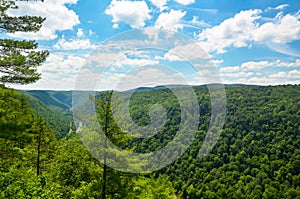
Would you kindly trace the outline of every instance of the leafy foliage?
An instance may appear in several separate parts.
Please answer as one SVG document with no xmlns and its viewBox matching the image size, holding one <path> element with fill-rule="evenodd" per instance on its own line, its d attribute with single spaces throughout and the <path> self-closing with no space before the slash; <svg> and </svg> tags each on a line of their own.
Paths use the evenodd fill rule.
<svg viewBox="0 0 300 199">
<path fill-rule="evenodd" d="M 211 152 L 202 159 L 197 157 L 197 153 L 200 148 L 206 132 L 209 121 L 210 112 L 209 107 L 209 93 L 202 87 L 195 88 L 201 103 L 201 114 L 199 131 L 193 144 L 187 152 L 172 165 L 159 172 L 169 175 L 171 180 L 175 183 L 175 188 L 186 198 L 292 198 L 300 195 L 299 173 L 300 123 L 300 86 L 285 85 L 287 86 L 272 86 L 268 87 L 252 86 L 235 86 L 226 88 L 227 96 L 227 117 L 225 125 L 217 144 Z"/>
<path fill-rule="evenodd" d="M 226 87 L 227 97 L 227 115 L 225 124 L 218 142 L 211 152 L 202 159 L 197 156 L 209 125 L 210 117 L 210 94 L 205 86 L 193 87 L 200 105 L 200 124 L 195 138 L 189 149 L 177 160 L 171 165 L 152 174 L 135 175 L 119 172 L 110 168 L 106 168 L 106 198 L 173 198 L 177 197 L 188 198 L 299 198 L 300 194 L 300 101 L 300 86 L 292 85 L 263 87 L 259 86 L 247 86 L 238 85 Z M 0 96 L 0 157 L 0 198 L 102 198 L 104 179 L 103 175 L 104 165 L 93 157 L 83 145 L 75 132 L 71 131 L 68 135 L 68 139 L 55 140 L 47 127 L 30 109 L 25 97 L 10 89 L 1 88 Z M 98 121 L 105 127 L 105 116 L 111 119 L 106 132 L 109 139 L 115 143 L 132 151 L 147 152 L 161 148 L 176 134 L 180 120 L 181 109 L 174 95 L 165 88 L 140 91 L 132 96 L 130 103 L 130 113 L 134 121 L 142 127 L 150 123 L 149 110 L 152 105 L 159 103 L 165 108 L 167 117 L 163 128 L 153 138 L 139 139 L 134 139 L 124 136 L 114 136 L 114 132 L 123 132 L 116 125 L 112 118 L 112 110 L 101 99 L 108 103 L 107 93 L 100 94 L 96 102 L 98 113 Z M 38 136 L 42 136 L 40 159 L 40 176 L 37 175 Z M 36 132 L 45 132 L 40 134 Z"/>
<path fill-rule="evenodd" d="M 156 196 L 158 190 L 165 190 L 160 194 L 161 198 L 168 198 L 175 195 L 174 191 L 171 187 L 170 181 L 161 177 L 158 182 L 156 179 L 119 172 L 110 168 L 106 168 L 107 175 L 104 180 L 103 174 L 104 168 L 100 162 L 91 156 L 73 130 L 68 135 L 68 139 L 56 140 L 44 121 L 40 117 L 36 116 L 27 101 L 28 98 L 14 90 L 1 87 L 0 92 L 0 168 L 0 198 L 99 198 L 103 196 L 103 184 L 106 184 L 105 198 L 141 198 L 147 193 L 138 191 L 133 187 L 144 187 L 152 191 Z M 140 185 L 147 181 L 147 185 Z M 147 198 L 157 198 L 153 196 Z"/>
<path fill-rule="evenodd" d="M 45 61 L 49 53 L 45 50 L 37 50 L 38 44 L 34 41 L 29 41 L 23 40 L 23 41 L 8 39 L 0 39 L 0 71 L 2 75 L 0 78 L 0 82 L 5 84 L 9 83 L 14 84 L 27 84 L 32 83 L 40 79 L 40 75 L 37 71 L 37 67 L 41 65 L 41 63 Z M 0 31 L 3 32 L 13 33 L 18 31 L 27 32 L 35 32 L 40 29 L 45 18 L 37 16 L 24 16 L 14 17 L 10 16 L 5 12 L 9 9 L 15 9 L 19 8 L 15 5 L 15 1 L 5 1 L 1 0 L 0 3 Z"/>
<path fill-rule="evenodd" d="M 43 103 L 44 102 L 38 99 L 40 98 L 36 98 L 26 92 L 20 92 L 25 95 L 27 99 L 35 113 L 45 119 L 47 123 L 51 128 L 58 139 L 65 138 L 70 131 L 70 130 L 74 129 L 72 114 L 70 110 L 69 109 L 63 110 L 55 106 L 51 106 Z M 46 95 L 48 97 L 47 98 L 52 96 Z M 34 94 L 39 93 L 41 92 L 35 92 L 36 93 Z"/>
</svg>

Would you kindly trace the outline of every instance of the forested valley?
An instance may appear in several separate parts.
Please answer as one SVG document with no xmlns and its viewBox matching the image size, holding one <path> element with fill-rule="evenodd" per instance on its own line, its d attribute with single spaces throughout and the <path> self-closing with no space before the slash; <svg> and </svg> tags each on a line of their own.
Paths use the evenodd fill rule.
<svg viewBox="0 0 300 199">
<path fill-rule="evenodd" d="M 189 118 L 199 122 L 192 142 L 181 156 L 169 165 L 153 172 L 140 173 L 124 172 L 114 169 L 103 163 L 100 159 L 93 156 L 85 146 L 77 124 L 73 120 L 72 91 L 25 91 L 10 89 L 16 85 L 26 85 L 37 82 L 42 76 L 38 69 L 46 60 L 50 53 L 43 42 L 41 47 L 36 41 L 24 38 L 14 39 L 11 34 L 18 33 L 38 33 L 44 25 L 46 17 L 26 15 L 21 11 L 18 15 L 10 15 L 11 11 L 18 9 L 17 1 L 11 0 L 0 2 L 0 184 L 0 198 L 63 198 L 140 199 L 169 199 L 180 198 L 187 199 L 210 198 L 268 198 L 272 199 L 283 198 L 300 198 L 300 85 L 260 86 L 238 85 L 225 85 L 226 98 L 220 98 L 218 102 L 226 102 L 226 119 L 222 129 L 212 127 L 213 131 L 209 131 L 210 120 L 212 113 L 212 101 L 207 85 L 192 87 L 200 110 L 195 109 L 200 116 Z M 130 97 L 129 108 L 130 116 L 136 125 L 146 127 L 151 121 L 151 108 L 158 104 L 164 108 L 166 115 L 162 128 L 153 136 L 141 139 L 130 135 L 116 124 L 111 103 L 111 98 L 113 91 L 99 92 L 93 100 L 97 121 L 105 135 L 105 143 L 109 140 L 126 151 L 145 154 L 162 149 L 175 138 L 180 128 L 182 109 L 180 101 L 172 91 L 184 92 L 187 86 L 174 86 L 170 89 L 161 86 L 154 88 L 140 88 Z M 216 144 L 204 157 L 199 157 L 198 153 L 206 136 L 212 133 L 220 134 Z M 92 128 L 84 128 L 82 132 L 99 134 Z M 168 160 L 168 154 L 161 157 L 161 162 L 155 162 L 156 165 Z M 145 162 L 136 162 L 136 167 L 143 168 Z M 78 28 L 77 37 L 83 36 L 82 29 Z M 189 134 L 191 130 L 186 126 L 181 130 Z M 151 129 L 144 128 L 144 133 L 151 135 Z M 103 160 L 106 164 L 108 152 L 105 151 Z M 180 143 L 184 143 L 189 136 L 183 137 Z M 193 102 L 185 95 L 188 104 Z M 177 146 L 172 144 L 175 155 Z M 42 0 L 35 0 L 31 2 L 45 2 Z M 287 7 L 288 3 L 277 7 Z M 90 36 L 95 33 L 90 29 Z M 64 13 L 68 8 L 62 7 Z M 275 17 L 283 16 L 282 12 Z M 60 23 L 60 19 L 52 24 Z M 52 35 L 56 38 L 56 30 Z M 291 40 L 283 40 L 286 44 Z M 94 137 L 89 137 L 92 143 Z M 122 120 L 126 127 L 126 120 Z M 77 16 L 72 9 L 71 13 Z M 74 28 L 68 27 L 68 31 Z M 50 66 L 47 70 L 52 70 Z"/>
<path fill-rule="evenodd" d="M 155 172 L 142 174 L 135 174 L 118 171 L 108 167 L 105 170 L 106 175 L 104 179 L 104 166 L 85 148 L 76 132 L 72 119 L 70 101 L 71 97 L 70 93 L 45 91 L 41 92 L 25 91 L 16 91 L 2 86 L 0 92 L 0 198 L 180 198 L 300 198 L 300 85 L 263 86 L 225 85 L 227 102 L 226 113 L 226 120 L 220 136 L 212 151 L 203 158 L 197 156 L 209 125 L 211 113 L 210 95 L 206 86 L 197 86 L 193 87 L 198 99 L 200 110 L 199 127 L 192 144 L 186 152 L 172 164 Z M 139 90 L 132 95 L 130 103 L 130 113 L 133 120 L 138 125 L 145 126 L 150 122 L 149 109 L 152 105 L 159 103 L 164 107 L 167 113 L 167 118 L 163 129 L 153 137 L 142 139 L 121 138 L 125 148 L 144 153 L 156 150 L 166 145 L 176 134 L 180 120 L 180 107 L 174 94 L 167 88 L 160 87 L 155 89 Z M 120 138 L 109 137 L 117 143 Z M 102 109 L 97 109 L 100 117 Z M 101 102 L 101 98 L 96 99 Z"/>
</svg>

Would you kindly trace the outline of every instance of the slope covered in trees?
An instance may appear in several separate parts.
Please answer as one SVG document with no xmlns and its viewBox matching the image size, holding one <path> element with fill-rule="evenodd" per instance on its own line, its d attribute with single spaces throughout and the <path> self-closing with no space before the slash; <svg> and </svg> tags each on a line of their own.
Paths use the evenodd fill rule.
<svg viewBox="0 0 300 199">
<path fill-rule="evenodd" d="M 205 88 L 201 87 L 195 88 L 200 100 L 201 114 L 199 131 L 194 142 L 188 151 L 172 165 L 158 172 L 159 173 L 167 174 L 174 183 L 177 191 L 186 198 L 300 198 L 300 146 L 300 86 L 271 86 L 267 87 L 253 86 L 226 87 L 227 99 L 227 115 L 225 124 L 218 142 L 212 151 L 202 159 L 197 157 L 197 152 L 199 150 L 207 129 L 210 114 L 209 107 L 209 96 Z"/>
<path fill-rule="evenodd" d="M 210 97 L 206 86 L 193 87 L 200 105 L 200 124 L 194 140 L 189 149 L 177 160 L 169 166 L 153 173 L 154 178 L 147 175 L 135 175 L 107 169 L 106 184 L 106 198 L 174 198 L 175 192 L 184 198 L 299 198 L 300 192 L 300 85 L 274 86 L 249 86 L 237 85 L 226 87 L 227 103 L 227 114 L 225 124 L 217 143 L 211 152 L 202 159 L 197 156 L 207 130 L 210 118 Z M 83 145 L 74 131 L 67 135 L 67 139 L 56 140 L 44 121 L 38 118 L 30 108 L 27 98 L 10 89 L 1 88 L 0 111 L 1 127 L 0 198 L 14 197 L 24 198 L 28 197 L 47 198 L 102 198 L 103 180 L 103 164 L 94 158 Z M 126 147 L 131 151 L 146 152 L 156 150 L 166 145 L 176 134 L 180 120 L 181 109 L 175 96 L 169 89 L 160 88 L 155 90 L 148 89 L 134 93 L 130 102 L 130 115 L 137 124 L 144 126 L 150 122 L 149 109 L 152 105 L 159 103 L 163 105 L 167 113 L 167 117 L 163 128 L 154 137 L 143 139 L 127 139 Z M 117 138 L 107 136 L 116 143 L 123 141 Z M 99 117 L 103 116 L 103 110 L 99 109 Z M 41 114 L 49 109 L 40 109 Z M 40 175 L 36 176 L 38 167 Z M 39 156 L 39 164 L 36 163 Z"/>
<path fill-rule="evenodd" d="M 38 115 L 45 119 L 55 134 L 56 138 L 64 138 L 69 133 L 70 129 L 74 130 L 73 119 L 72 113 L 70 109 L 71 105 L 68 101 L 72 101 L 71 92 L 59 91 L 19 91 L 25 95 L 31 107 L 35 112 Z M 61 100 L 55 98 L 54 96 L 59 96 Z M 66 106 L 67 101 L 69 103 Z"/>
<path fill-rule="evenodd" d="M 57 140 L 53 133 L 44 120 L 35 114 L 33 109 L 31 109 L 27 97 L 11 89 L 7 89 L 2 86 L 0 89 L 0 189 L 0 198 L 100 198 L 103 194 L 103 190 L 102 186 L 105 181 L 106 186 L 105 198 L 174 198 L 175 191 L 171 183 L 166 176 L 161 176 L 157 179 L 142 175 L 135 175 L 128 173 L 123 173 L 110 169 L 104 182 L 103 173 L 103 166 L 99 161 L 92 157 L 75 133 L 71 131 L 65 139 Z"/>
<path fill-rule="evenodd" d="M 187 152 L 173 164 L 155 173 L 158 174 L 167 174 L 170 178 L 179 194 L 186 198 L 300 198 L 300 192 L 300 86 L 295 85 L 275 86 L 254 86 L 232 85 L 226 87 L 227 103 L 226 121 L 219 140 L 210 153 L 203 158 L 199 158 L 198 154 L 207 131 L 211 114 L 210 95 L 206 86 L 193 87 L 198 97 L 200 108 L 199 128 L 193 143 Z M 134 146 L 137 152 L 147 152 L 159 149 L 167 144 L 173 137 L 178 128 L 180 121 L 180 107 L 174 95 L 166 89 L 135 93 L 131 100 L 131 114 L 136 123 L 146 126 L 150 121 L 147 109 L 158 102 L 164 105 L 167 112 L 168 117 L 165 123 L 165 128 L 153 137 L 141 140 L 137 140 L 129 145 Z"/>
</svg>

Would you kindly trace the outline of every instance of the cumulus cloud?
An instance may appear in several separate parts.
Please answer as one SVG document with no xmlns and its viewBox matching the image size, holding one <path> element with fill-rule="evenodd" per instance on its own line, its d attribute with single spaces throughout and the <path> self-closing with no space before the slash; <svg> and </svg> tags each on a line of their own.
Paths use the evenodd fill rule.
<svg viewBox="0 0 300 199">
<path fill-rule="evenodd" d="M 174 0 L 177 2 L 183 5 L 187 5 L 192 4 L 196 1 L 194 0 Z"/>
<path fill-rule="evenodd" d="M 71 30 L 74 26 L 80 23 L 78 15 L 74 11 L 67 8 L 65 4 L 76 4 L 78 0 L 52 0 L 50 1 L 46 1 L 42 2 L 38 1 L 36 2 L 18 1 L 16 2 L 19 7 L 19 9 L 9 11 L 9 14 L 15 16 L 28 15 L 32 15 L 46 17 L 46 19 L 43 24 L 42 28 L 37 33 L 31 32 L 26 33 L 22 32 L 18 32 L 10 34 L 10 36 L 36 40 L 51 40 L 57 38 L 56 31 Z"/>
<path fill-rule="evenodd" d="M 281 60 L 271 61 L 260 61 L 254 62 L 252 61 L 243 63 L 238 66 L 234 66 L 222 67 L 219 71 L 221 76 L 222 76 L 226 83 L 235 83 L 254 84 L 265 85 L 288 84 L 293 84 L 300 83 L 300 72 L 298 69 L 300 66 L 300 60 L 296 59 L 295 61 L 286 62 Z"/>
<path fill-rule="evenodd" d="M 48 73 L 52 73 L 57 75 L 58 76 L 68 76 L 77 73 L 82 65 L 85 63 L 85 59 L 82 57 L 64 53 L 51 53 L 47 59 L 46 63 L 40 68 L 40 72 L 44 73 L 42 74 Z"/>
<path fill-rule="evenodd" d="M 115 28 L 119 27 L 116 24 L 123 22 L 127 24 L 133 28 L 141 28 L 145 26 L 145 21 L 151 19 L 151 17 L 149 14 L 151 11 L 148 7 L 145 1 L 135 1 L 117 0 L 113 0 L 105 12 L 108 15 L 112 16 L 112 21 L 114 24 L 114 28 Z"/>
<path fill-rule="evenodd" d="M 200 45 L 196 43 L 185 44 L 187 45 L 176 46 L 176 47 L 172 49 L 164 55 L 164 59 L 166 59 L 170 61 L 186 61 L 201 60 L 201 59 L 205 60 L 209 58 L 210 57 L 205 51 L 201 49 Z"/>
<path fill-rule="evenodd" d="M 300 71 L 298 70 L 293 70 L 291 71 L 282 71 L 275 73 L 273 73 L 265 77 L 253 77 L 247 80 L 247 83 L 258 84 L 272 85 L 285 84 L 299 84 L 300 82 Z"/>
<path fill-rule="evenodd" d="M 73 90 L 76 80 L 80 68 L 84 65 L 85 61 L 84 55 L 78 56 L 70 54 L 64 53 L 51 53 L 44 64 L 38 68 L 38 72 L 42 74 L 42 78 L 35 83 L 29 85 L 19 86 L 15 86 L 15 88 L 20 89 L 33 89 L 40 88 L 38 89 L 57 90 Z"/>
<path fill-rule="evenodd" d="M 257 62 L 251 61 L 250 62 L 246 62 L 241 65 L 241 69 L 246 70 L 259 70 L 273 65 L 273 63 L 268 61 L 261 61 Z"/>
<path fill-rule="evenodd" d="M 168 8 L 166 5 L 168 0 L 150 0 L 150 2 L 158 8 L 161 10 L 159 11 L 162 11 Z"/>
<path fill-rule="evenodd" d="M 298 79 L 300 82 L 299 78 L 300 80 L 300 71 L 298 70 L 293 70 L 288 73 L 288 78 L 294 79 Z"/>
<path fill-rule="evenodd" d="M 90 41 L 89 39 L 76 39 L 70 40 L 68 41 L 63 38 L 62 37 L 54 46 L 54 48 L 60 50 L 79 50 L 94 49 L 95 47 Z"/>
<path fill-rule="evenodd" d="M 231 66 L 227 67 L 223 67 L 220 69 L 220 73 L 231 73 L 240 71 L 240 67 L 238 66 Z"/>
<path fill-rule="evenodd" d="M 200 33 L 199 38 L 201 44 L 206 50 L 210 52 L 215 51 L 220 54 L 226 52 L 225 48 L 232 46 L 237 47 L 244 47 L 248 45 L 248 41 L 252 39 L 253 32 L 258 26 L 256 20 L 260 18 L 259 14 L 263 11 L 255 9 L 257 10 L 250 10 L 242 11 L 231 18 L 225 20 L 220 24 L 211 28 L 206 29 Z"/>
<path fill-rule="evenodd" d="M 170 9 L 172 10 L 169 12 L 164 12 L 159 15 L 155 23 L 155 27 L 157 28 L 161 28 L 170 30 L 175 31 L 183 28 L 183 26 L 180 22 L 182 18 L 186 15 L 186 12 L 184 11 Z"/>
<path fill-rule="evenodd" d="M 231 73 L 243 71 L 245 72 L 260 71 L 263 69 L 266 69 L 271 67 L 282 68 L 296 68 L 300 67 L 300 59 L 296 59 L 295 61 L 288 62 L 284 61 L 277 59 L 279 60 L 273 61 L 265 61 L 267 60 L 259 61 L 251 61 L 245 62 L 241 64 L 238 66 L 229 66 L 220 68 L 220 72 L 225 74 L 226 73 Z"/>
<path fill-rule="evenodd" d="M 253 36 L 253 40 L 262 43 L 273 42 L 271 43 L 281 44 L 286 43 L 300 39 L 300 13 L 295 15 L 288 14 L 284 16 L 280 14 L 276 16 L 274 22 L 268 22 L 263 24 L 255 30 L 254 29 Z"/>
<path fill-rule="evenodd" d="M 251 47 L 252 43 L 255 42 L 265 44 L 272 49 L 284 53 L 288 54 L 287 50 L 280 45 L 295 41 L 300 39 L 300 12 L 293 15 L 289 14 L 284 15 L 280 11 L 271 21 L 260 24 L 258 20 L 261 18 L 261 10 L 255 9 L 257 10 L 248 10 L 242 11 L 231 18 L 224 20 L 223 22 L 216 26 L 206 29 L 199 34 L 197 38 L 201 41 L 201 45 L 209 52 L 214 52 L 221 54 L 226 52 L 226 48 L 233 47 L 237 48 L 244 47 Z M 280 8 L 285 6 L 283 4 Z M 291 55 L 296 53 L 290 53 Z"/>
<path fill-rule="evenodd" d="M 282 72 L 277 72 L 279 73 L 269 75 L 269 78 L 274 79 L 282 78 L 286 78 L 287 76 L 287 72 L 280 71 Z"/>
<path fill-rule="evenodd" d="M 273 61 L 256 61 L 258 62 L 252 61 L 246 62 L 241 64 L 241 69 L 249 71 L 252 70 L 260 70 L 269 67 L 280 67 L 293 68 L 300 67 L 300 60 L 298 59 L 297 59 L 293 62 L 287 62 L 279 60 Z"/>
</svg>

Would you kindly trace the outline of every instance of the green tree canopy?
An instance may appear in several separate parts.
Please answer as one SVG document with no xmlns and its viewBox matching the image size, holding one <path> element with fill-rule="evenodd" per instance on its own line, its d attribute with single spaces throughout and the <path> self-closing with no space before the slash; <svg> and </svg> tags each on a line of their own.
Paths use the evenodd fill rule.
<svg viewBox="0 0 300 199">
<path fill-rule="evenodd" d="M 0 82 L 4 84 L 8 83 L 15 84 L 29 84 L 35 82 L 40 79 L 40 75 L 37 71 L 37 67 L 41 65 L 42 62 L 44 62 L 49 54 L 47 50 L 38 50 L 38 44 L 34 41 L 19 40 L 7 39 L 0 39 Z M 39 31 L 45 18 L 37 16 L 20 16 L 16 17 L 7 15 L 7 9 L 18 9 L 14 1 L 9 1 L 1 0 L 0 3 L 0 34 L 19 32 L 17 31 L 26 32 L 35 32 Z"/>
</svg>

